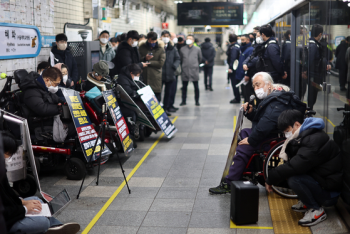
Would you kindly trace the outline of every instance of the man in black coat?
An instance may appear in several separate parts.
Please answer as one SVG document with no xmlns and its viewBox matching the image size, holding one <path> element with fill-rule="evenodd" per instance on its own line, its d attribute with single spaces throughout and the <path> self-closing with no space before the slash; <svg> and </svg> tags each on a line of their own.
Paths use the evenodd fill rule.
<svg viewBox="0 0 350 234">
<path fill-rule="evenodd" d="M 180 64 L 180 57 L 178 52 L 173 43 L 170 39 L 170 32 L 168 31 L 163 31 L 161 35 L 161 39 L 163 40 L 165 46 L 164 47 L 166 55 L 166 59 L 164 64 L 162 68 L 162 85 L 166 85 L 165 86 L 163 101 L 163 109 L 167 112 L 176 112 L 176 109 L 171 106 L 171 100 L 170 100 L 173 89 L 174 88 L 172 87 L 176 85 L 176 81 L 175 72 L 176 70 Z"/>
<path fill-rule="evenodd" d="M 342 186 L 343 169 L 340 151 L 337 145 L 323 130 L 325 126 L 324 121 L 319 118 L 307 118 L 304 122 L 304 117 L 301 112 L 294 110 L 287 110 L 282 112 L 278 120 L 279 129 L 283 130 L 287 139 L 285 142 L 279 157 L 285 159 L 284 164 L 269 170 L 266 182 L 266 190 L 272 192 L 272 185 L 278 185 L 283 181 L 287 180 L 289 187 L 298 195 L 299 203 L 292 206 L 292 210 L 299 212 L 306 212 L 303 219 L 299 220 L 299 225 L 306 226 L 312 226 L 326 219 L 327 216 L 322 206 L 330 206 L 335 205 L 340 194 Z"/>
<path fill-rule="evenodd" d="M 139 52 L 137 48 L 138 44 L 139 36 L 138 32 L 134 30 L 132 30 L 128 32 L 126 36 L 126 40 L 120 43 L 117 48 L 115 58 L 111 61 L 113 62 L 115 66 L 110 75 L 113 77 L 121 72 L 121 69 L 126 66 L 135 63 L 139 65 L 141 69 L 147 66 L 147 64 L 140 61 L 140 57 Z"/>
<path fill-rule="evenodd" d="M 349 47 L 350 40 L 350 36 L 345 40 L 341 41 L 340 45 L 337 46 L 335 54 L 336 59 L 336 63 L 335 68 L 338 69 L 339 69 L 339 80 L 340 90 L 342 91 L 346 91 L 345 85 L 347 82 L 347 69 L 348 71 L 347 63 L 345 59 L 346 52 Z"/>
<path fill-rule="evenodd" d="M 233 90 L 234 98 L 229 102 L 232 104 L 236 103 L 240 103 L 240 95 L 239 88 L 236 87 L 237 82 L 236 81 L 236 71 L 233 67 L 234 62 L 240 58 L 241 51 L 240 50 L 240 46 L 237 42 L 237 35 L 235 34 L 230 34 L 229 36 L 229 40 L 230 44 L 226 52 L 227 57 L 228 71 L 228 76 L 231 82 L 232 90 Z"/>
<path fill-rule="evenodd" d="M 68 38 L 65 34 L 61 33 L 56 35 L 56 45 L 52 47 L 51 53 L 52 52 L 54 56 L 54 60 L 53 64 L 61 63 L 65 64 L 68 68 L 68 75 L 72 81 L 71 82 L 71 86 L 73 86 L 78 83 L 79 77 L 79 73 L 77 64 L 74 57 L 73 56 L 69 47 L 67 47 L 67 42 Z M 52 60 L 51 62 L 49 57 L 49 61 L 52 65 Z"/>
<path fill-rule="evenodd" d="M 208 90 L 213 91 L 212 86 L 212 80 L 213 72 L 214 60 L 216 55 L 216 51 L 211 42 L 210 38 L 205 38 L 205 42 L 201 44 L 202 58 L 203 61 L 205 65 L 204 66 L 204 79 L 205 89 Z M 209 76 L 209 81 L 208 79 Z"/>
<path fill-rule="evenodd" d="M 252 123 L 252 128 L 242 129 L 240 133 L 240 139 L 242 139 L 238 144 L 234 158 L 229 170 L 228 176 L 226 176 L 226 182 L 221 183 L 220 185 L 214 188 L 210 188 L 209 191 L 212 194 L 224 194 L 230 192 L 228 185 L 229 181 L 236 181 L 240 180 L 245 169 L 254 151 L 260 149 L 263 142 L 272 138 L 277 137 L 278 130 L 277 123 L 279 115 L 285 110 L 293 108 L 293 102 L 296 97 L 293 92 L 289 92 L 274 90 L 273 81 L 270 75 L 265 72 L 259 72 L 252 79 L 253 87 L 257 96 L 261 101 L 257 108 L 253 109 L 252 105 L 249 105 L 249 110 L 246 116 Z M 245 103 L 243 107 L 246 112 L 249 103 Z"/>
<path fill-rule="evenodd" d="M 288 30 L 287 31 L 284 35 L 285 40 L 282 46 L 282 53 L 281 55 L 284 66 L 284 70 L 287 74 L 287 75 L 286 79 L 282 79 L 281 82 L 282 83 L 288 86 L 290 86 L 290 72 L 291 54 L 291 42 L 290 40 L 291 36 L 291 32 L 292 31 Z"/>
</svg>

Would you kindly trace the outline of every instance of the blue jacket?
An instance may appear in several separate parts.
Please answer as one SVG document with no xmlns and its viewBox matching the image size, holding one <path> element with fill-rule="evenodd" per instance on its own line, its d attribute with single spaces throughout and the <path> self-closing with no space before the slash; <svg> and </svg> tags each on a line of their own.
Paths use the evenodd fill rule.
<svg viewBox="0 0 350 234">
<path fill-rule="evenodd" d="M 244 78 L 245 72 L 243 69 L 243 64 L 246 59 L 251 55 L 254 49 L 251 45 L 251 43 L 249 43 L 245 45 L 240 47 L 241 53 L 241 55 L 239 59 L 239 65 L 236 71 L 236 77 L 234 77 L 238 80 L 242 80 Z"/>
<path fill-rule="evenodd" d="M 226 50 L 227 58 L 227 62 L 229 66 L 229 69 L 233 70 L 233 64 L 235 60 L 239 59 L 240 55 L 240 45 L 238 43 L 234 43 L 229 46 L 227 52 Z"/>
<path fill-rule="evenodd" d="M 323 119 L 319 118 L 315 118 L 311 117 L 305 119 L 304 122 L 300 128 L 299 135 L 303 133 L 302 132 L 308 129 L 314 128 L 315 129 L 323 130 L 325 126 Z"/>
</svg>

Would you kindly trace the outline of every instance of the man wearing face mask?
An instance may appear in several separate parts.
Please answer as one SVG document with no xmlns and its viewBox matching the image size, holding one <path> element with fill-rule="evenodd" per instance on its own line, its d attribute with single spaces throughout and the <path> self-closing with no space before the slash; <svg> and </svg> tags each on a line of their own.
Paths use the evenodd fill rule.
<svg viewBox="0 0 350 234">
<path fill-rule="evenodd" d="M 266 190 L 272 193 L 272 185 L 278 186 L 282 182 L 287 180 L 289 186 L 298 196 L 299 202 L 291 207 L 292 211 L 305 213 L 304 217 L 297 223 L 302 226 L 313 226 L 325 220 L 327 216 L 323 206 L 328 207 L 336 204 L 340 194 L 343 184 L 343 160 L 339 149 L 337 145 L 323 130 L 325 126 L 323 119 L 319 118 L 304 118 L 303 114 L 296 110 L 284 110 L 278 118 L 278 126 L 280 130 L 284 131 L 286 139 L 280 153 L 279 157 L 285 160 L 283 164 L 270 170 L 266 182 Z"/>
<path fill-rule="evenodd" d="M 284 35 L 285 40 L 282 46 L 282 58 L 284 65 L 284 69 L 287 74 L 287 75 L 286 79 L 282 79 L 282 83 L 288 86 L 290 86 L 290 68 L 291 50 L 291 42 L 290 40 L 291 36 L 291 32 L 292 31 L 288 30 L 287 31 Z"/>
<path fill-rule="evenodd" d="M 173 41 L 170 40 L 170 35 L 169 31 L 163 31 L 161 35 L 161 38 L 164 43 L 164 47 L 166 54 L 166 59 L 164 64 L 162 68 L 162 86 L 164 85 L 165 87 L 164 92 L 163 105 L 163 109 L 169 113 L 170 112 L 176 112 L 176 109 L 171 106 L 171 99 L 172 91 L 174 92 L 173 88 L 176 84 L 175 72 L 178 67 L 180 63 L 180 57 L 178 52 L 176 48 L 174 45 Z"/>
<path fill-rule="evenodd" d="M 100 60 L 109 61 L 109 62 L 113 60 L 115 56 L 116 55 L 115 50 L 111 43 L 110 41 L 109 43 L 109 37 L 110 35 L 108 31 L 106 30 L 105 30 L 101 32 L 99 36 L 100 46 L 99 58 Z"/>
<path fill-rule="evenodd" d="M 213 45 L 210 41 L 211 41 L 210 38 L 205 38 L 205 42 L 201 44 L 202 59 L 205 65 L 204 66 L 204 78 L 205 90 L 208 90 L 213 91 L 212 86 L 212 80 L 213 72 L 214 60 L 216 55 L 216 51 Z"/>
<path fill-rule="evenodd" d="M 149 62 L 148 66 L 143 69 L 143 80 L 145 84 L 150 86 L 155 94 L 159 102 L 161 101 L 162 79 L 162 68 L 165 62 L 165 57 L 166 59 L 164 48 L 164 42 L 161 40 L 157 40 L 158 36 L 156 32 L 149 32 L 147 35 L 147 41 L 142 41 L 140 44 L 139 49 L 141 60 L 145 62 Z"/>
<path fill-rule="evenodd" d="M 180 107 L 186 105 L 187 91 L 188 82 L 192 81 L 194 86 L 195 92 L 195 105 L 200 107 L 199 98 L 199 89 L 198 85 L 199 75 L 199 65 L 202 60 L 202 55 L 201 51 L 199 47 L 194 46 L 194 35 L 187 35 L 186 46 L 182 47 L 180 51 L 181 62 L 182 66 L 182 72 L 181 76 L 183 85 L 182 90 L 182 101 Z"/>
<path fill-rule="evenodd" d="M 229 102 L 232 104 L 236 103 L 240 103 L 240 97 L 239 88 L 236 87 L 236 78 L 235 80 L 236 74 L 236 70 L 233 69 L 233 66 L 234 62 L 240 58 L 240 46 L 237 42 L 237 37 L 234 33 L 229 35 L 229 40 L 230 44 L 226 52 L 227 58 L 228 68 L 228 76 L 231 83 L 234 96 L 234 98 Z"/>
<path fill-rule="evenodd" d="M 212 194 L 222 194 L 229 193 L 230 189 L 228 185 L 230 181 L 236 181 L 240 180 L 247 164 L 254 151 L 260 149 L 264 141 L 276 137 L 278 132 L 278 118 L 282 111 L 296 107 L 295 103 L 295 99 L 299 100 L 294 94 L 293 92 L 289 92 L 274 90 L 274 83 L 270 75 L 265 72 L 260 72 L 255 74 L 252 80 L 252 85 L 255 91 L 256 95 L 261 101 L 256 109 L 253 109 L 252 105 L 248 105 L 248 103 L 243 104 L 244 111 L 248 111 L 246 116 L 252 123 L 252 129 L 242 129 L 240 133 L 240 139 L 242 139 L 238 144 L 234 158 L 225 182 L 221 183 L 218 187 L 210 188 L 209 191 Z M 298 101 L 300 111 L 305 111 L 306 108 L 304 104 Z"/>
<path fill-rule="evenodd" d="M 120 43 L 116 51 L 116 55 L 114 59 L 113 58 L 113 62 L 115 66 L 113 70 L 111 71 L 110 76 L 113 77 L 121 72 L 121 69 L 126 66 L 132 64 L 137 64 L 142 68 L 146 67 L 148 65 L 144 62 L 141 62 L 139 52 L 137 47 L 138 45 L 139 35 L 137 31 L 133 30 L 132 30 L 127 33 L 125 37 L 126 37 L 125 40 Z"/>
<path fill-rule="evenodd" d="M 69 74 L 68 74 L 71 79 L 71 83 L 70 86 L 73 86 L 78 82 L 79 78 L 79 73 L 77 64 L 74 57 L 73 56 L 69 47 L 67 47 L 67 41 L 68 39 L 66 35 L 62 33 L 63 34 L 57 34 L 56 37 L 56 45 L 52 47 L 51 53 L 52 52 L 54 56 L 54 64 L 61 63 L 66 64 L 68 68 Z M 51 65 L 50 57 L 49 61 Z"/>
</svg>

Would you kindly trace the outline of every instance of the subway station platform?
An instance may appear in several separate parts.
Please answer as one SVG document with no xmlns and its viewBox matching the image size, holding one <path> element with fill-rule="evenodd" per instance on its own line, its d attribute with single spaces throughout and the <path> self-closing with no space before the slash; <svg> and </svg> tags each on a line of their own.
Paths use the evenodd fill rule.
<svg viewBox="0 0 350 234">
<path fill-rule="evenodd" d="M 227 86 L 226 67 L 222 66 L 214 66 L 213 92 L 204 90 L 203 73 L 200 74 L 200 107 L 195 107 L 193 86 L 189 85 L 187 106 L 182 107 L 171 117 L 178 131 L 172 139 L 166 139 L 161 133 L 153 134 L 143 142 L 138 142 L 138 147 L 129 159 L 121 154 L 124 168 L 128 177 L 131 194 L 127 191 L 118 161 L 116 156 L 112 157 L 106 164 L 101 166 L 100 184 L 96 187 L 97 168 L 89 171 L 79 200 L 75 199 L 82 181 L 68 181 L 61 170 L 40 175 L 42 190 L 54 196 L 66 187 L 73 200 L 57 218 L 63 222 L 78 222 L 81 226 L 81 233 L 126 234 L 186 234 L 235 234 L 312 233 L 316 234 L 345 233 L 349 231 L 336 208 L 327 208 L 328 219 L 312 228 L 298 226 L 297 221 L 302 218 L 303 214 L 293 212 L 290 208 L 297 201 L 280 197 L 275 194 L 267 194 L 265 188 L 260 186 L 259 213 L 259 221 L 255 225 L 237 226 L 230 221 L 230 195 L 209 195 L 208 189 L 219 184 L 232 140 L 235 116 L 238 112 L 240 105 L 228 103 L 233 97 L 231 86 Z M 176 106 L 182 101 L 179 81 Z M 251 127 L 249 120 L 244 120 L 244 127 Z"/>
</svg>

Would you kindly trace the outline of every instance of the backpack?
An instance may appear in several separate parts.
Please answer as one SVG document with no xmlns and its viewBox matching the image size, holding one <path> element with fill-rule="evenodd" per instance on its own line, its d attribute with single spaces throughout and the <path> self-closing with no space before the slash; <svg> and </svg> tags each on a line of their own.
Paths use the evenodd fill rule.
<svg viewBox="0 0 350 234">
<path fill-rule="evenodd" d="M 264 55 L 265 51 L 269 45 L 274 44 L 278 45 L 276 41 L 275 40 L 271 40 L 263 47 L 256 53 L 258 53 L 257 58 L 258 56 L 258 60 L 256 63 L 256 68 L 257 72 L 270 72 L 274 71 L 273 65 L 270 59 L 264 59 Z"/>
</svg>

